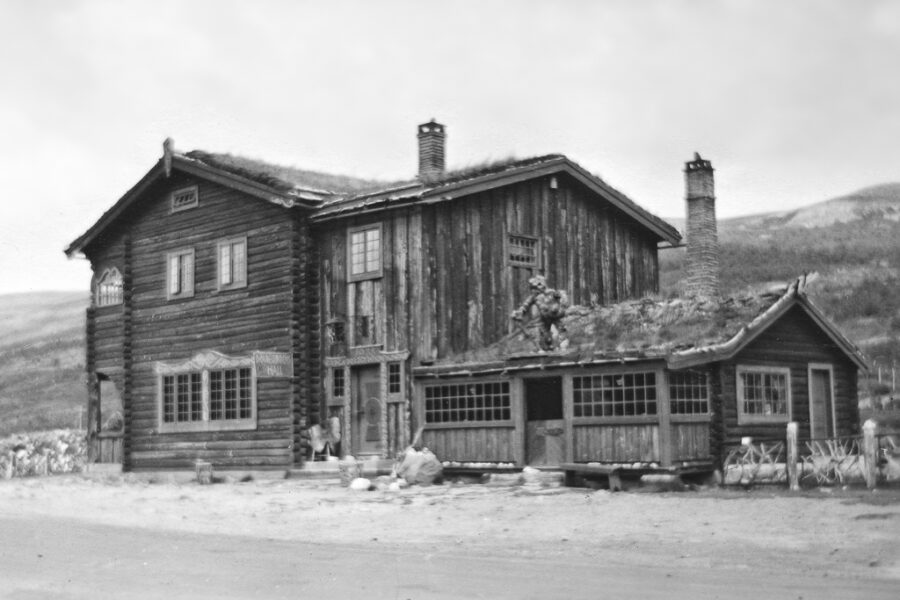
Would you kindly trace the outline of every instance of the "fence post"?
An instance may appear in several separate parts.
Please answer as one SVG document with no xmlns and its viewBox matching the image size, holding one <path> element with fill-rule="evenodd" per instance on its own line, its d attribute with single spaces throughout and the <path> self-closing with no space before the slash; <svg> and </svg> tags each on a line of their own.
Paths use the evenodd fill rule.
<svg viewBox="0 0 900 600">
<path fill-rule="evenodd" d="M 868 489 L 872 489 L 876 488 L 878 469 L 878 444 L 876 436 L 877 424 L 874 420 L 868 419 L 863 425 L 863 444 L 864 466 L 864 475 Z"/>
<path fill-rule="evenodd" d="M 787 471 L 789 486 L 791 491 L 800 491 L 798 465 L 799 460 L 798 443 L 798 422 L 789 422 L 787 425 L 786 448 L 786 453 Z"/>
</svg>

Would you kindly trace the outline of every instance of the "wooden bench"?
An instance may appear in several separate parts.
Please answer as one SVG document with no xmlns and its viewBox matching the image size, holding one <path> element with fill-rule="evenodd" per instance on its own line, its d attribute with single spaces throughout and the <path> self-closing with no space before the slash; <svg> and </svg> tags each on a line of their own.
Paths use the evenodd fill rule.
<svg viewBox="0 0 900 600">
<path fill-rule="evenodd" d="M 580 476 L 583 478 L 588 478 L 605 477 L 610 491 L 621 491 L 623 488 L 620 473 L 622 467 L 611 465 L 591 465 L 580 463 L 562 463 L 559 468 L 564 472 L 565 478 L 565 485 L 572 486 L 576 483 L 576 476 Z"/>
</svg>

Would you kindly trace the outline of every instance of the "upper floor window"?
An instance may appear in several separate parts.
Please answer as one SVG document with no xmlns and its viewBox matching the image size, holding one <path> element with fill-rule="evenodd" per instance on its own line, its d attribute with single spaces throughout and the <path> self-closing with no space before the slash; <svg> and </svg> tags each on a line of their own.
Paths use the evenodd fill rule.
<svg viewBox="0 0 900 600">
<path fill-rule="evenodd" d="M 737 390 L 738 420 L 739 424 L 759 422 L 786 422 L 790 420 L 791 412 L 790 381 L 790 369 L 786 367 L 761 367 L 739 366 L 737 370 Z"/>
<path fill-rule="evenodd" d="M 515 234 L 509 234 L 507 240 L 507 256 L 510 265 L 515 266 L 540 268 L 540 246 L 539 239 L 534 237 Z"/>
<path fill-rule="evenodd" d="M 247 238 L 237 238 L 222 241 L 218 243 L 218 286 L 220 290 L 245 287 L 247 283 Z"/>
<path fill-rule="evenodd" d="M 187 249 L 167 253 L 167 298 L 172 299 L 194 296 L 194 249 Z"/>
<path fill-rule="evenodd" d="M 117 268 L 112 268 L 105 271 L 97 282 L 96 287 L 95 301 L 97 306 L 108 306 L 121 304 L 123 301 L 123 279 Z"/>
<path fill-rule="evenodd" d="M 191 186 L 191 187 L 180 189 L 172 192 L 170 199 L 171 205 L 171 212 L 175 212 L 195 207 L 198 205 L 198 201 L 199 195 L 197 186 Z"/>
<path fill-rule="evenodd" d="M 354 281 L 380 277 L 382 273 L 382 229 L 380 223 L 376 225 L 356 228 L 349 230 L 348 248 L 349 280 Z"/>
</svg>

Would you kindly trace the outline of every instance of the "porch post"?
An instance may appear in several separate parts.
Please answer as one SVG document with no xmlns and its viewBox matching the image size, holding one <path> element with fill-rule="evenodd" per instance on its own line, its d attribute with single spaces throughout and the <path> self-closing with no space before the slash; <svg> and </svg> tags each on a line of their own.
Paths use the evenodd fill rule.
<svg viewBox="0 0 900 600">
<path fill-rule="evenodd" d="M 798 445 L 798 422 L 790 422 L 787 426 L 787 433 L 786 442 L 787 446 L 786 451 L 787 470 L 790 489 L 792 491 L 800 491 L 799 481 L 798 462 L 799 458 Z"/>
<path fill-rule="evenodd" d="M 868 489 L 874 489 L 877 483 L 878 465 L 878 444 L 876 434 L 877 428 L 877 424 L 873 419 L 868 419 L 863 425 L 863 444 L 864 466 L 864 475 Z"/>
<path fill-rule="evenodd" d="M 671 422 L 670 405 L 668 390 L 667 371 L 663 368 L 657 371 L 657 399 L 659 454 L 659 460 L 662 467 L 671 467 L 673 460 L 673 456 Z"/>
</svg>

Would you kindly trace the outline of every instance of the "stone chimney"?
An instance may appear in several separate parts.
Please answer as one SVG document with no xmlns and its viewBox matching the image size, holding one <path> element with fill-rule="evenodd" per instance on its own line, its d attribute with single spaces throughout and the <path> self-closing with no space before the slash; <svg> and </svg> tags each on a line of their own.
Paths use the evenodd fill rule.
<svg viewBox="0 0 900 600">
<path fill-rule="evenodd" d="M 693 161 L 685 163 L 686 199 L 686 235 L 687 239 L 686 270 L 687 275 L 686 292 L 689 296 L 715 297 L 719 295 L 719 250 L 715 209 L 714 171 L 710 161 L 702 159 L 696 152 Z"/>
<path fill-rule="evenodd" d="M 418 126 L 419 166 L 418 176 L 423 179 L 437 176 L 443 173 L 445 169 L 445 126 L 432 119 L 430 122 Z"/>
</svg>

